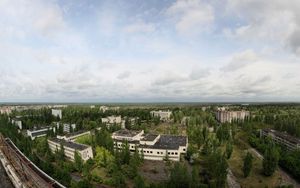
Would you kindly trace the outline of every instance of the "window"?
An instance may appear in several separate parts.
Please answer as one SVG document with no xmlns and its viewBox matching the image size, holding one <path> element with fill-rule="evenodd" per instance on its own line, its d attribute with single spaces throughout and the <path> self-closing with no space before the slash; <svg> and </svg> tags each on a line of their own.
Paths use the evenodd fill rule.
<svg viewBox="0 0 300 188">
<path fill-rule="evenodd" d="M 170 152 L 168 152 L 168 155 L 170 155 Z"/>
<path fill-rule="evenodd" d="M 144 153 L 146 152 L 145 150 Z"/>
<path fill-rule="evenodd" d="M 163 152 L 160 153 L 163 154 Z"/>
<path fill-rule="evenodd" d="M 150 153 L 153 153 L 151 150 Z"/>
<path fill-rule="evenodd" d="M 134 148 L 134 146 L 131 146 L 131 148 Z"/>
<path fill-rule="evenodd" d="M 175 152 L 175 156 L 176 155 L 179 153 Z"/>
<path fill-rule="evenodd" d="M 156 153 L 159 154 L 159 152 Z"/>
<path fill-rule="evenodd" d="M 146 152 L 149 153 L 149 151 Z"/>
<path fill-rule="evenodd" d="M 186 149 L 183 149 L 184 152 Z"/>
<path fill-rule="evenodd" d="M 174 152 L 170 153 L 173 155 L 174 155 Z"/>
</svg>

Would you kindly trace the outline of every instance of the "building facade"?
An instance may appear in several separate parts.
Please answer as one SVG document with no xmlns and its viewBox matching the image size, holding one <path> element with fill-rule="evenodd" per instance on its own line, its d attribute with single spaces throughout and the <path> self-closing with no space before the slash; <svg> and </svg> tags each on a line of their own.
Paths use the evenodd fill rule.
<svg viewBox="0 0 300 188">
<path fill-rule="evenodd" d="M 60 109 L 52 109 L 52 115 L 56 117 L 60 117 L 58 118 L 62 119 L 62 110 Z"/>
<path fill-rule="evenodd" d="M 282 132 L 277 131 L 272 129 L 263 129 L 261 130 L 260 131 L 260 136 L 263 137 L 269 137 L 277 144 L 285 146 L 288 150 L 293 150 L 300 149 L 300 139 L 297 138 Z"/>
<path fill-rule="evenodd" d="M 105 118 L 101 118 L 102 123 L 111 124 L 121 124 L 122 123 L 122 119 L 121 116 L 109 116 Z"/>
<path fill-rule="evenodd" d="M 76 160 L 75 159 L 75 152 L 77 151 L 81 157 L 83 161 L 87 161 L 88 159 L 93 158 L 93 154 L 91 146 L 86 145 L 64 140 L 62 139 L 54 138 L 50 138 L 52 139 L 48 139 L 48 143 L 50 148 L 53 153 L 60 150 L 62 145 L 64 149 L 64 153 L 67 158 L 72 161 Z"/>
<path fill-rule="evenodd" d="M 49 131 L 54 131 L 54 133 L 56 129 L 54 128 L 56 127 L 42 127 L 44 128 L 35 129 L 27 130 L 27 136 L 31 138 L 31 140 L 33 140 L 38 137 L 41 137 L 46 136 Z"/>
<path fill-rule="evenodd" d="M 216 119 L 221 123 L 229 122 L 230 123 L 234 120 L 241 120 L 241 121 L 245 120 L 245 118 L 250 116 L 250 112 L 248 111 L 240 110 L 242 111 L 233 111 L 221 110 L 217 110 L 216 115 Z"/>
<path fill-rule="evenodd" d="M 144 131 L 131 131 L 124 129 L 112 133 L 112 137 L 114 141 L 114 147 L 117 149 L 121 149 L 126 141 L 129 146 L 130 151 L 133 152 L 137 149 L 139 153 L 143 153 L 144 159 L 151 160 L 164 160 L 167 155 L 169 159 L 175 161 L 180 161 L 181 154 L 185 154 L 188 146 L 188 140 L 186 136 L 161 135 L 153 134 L 144 134 Z"/>
<path fill-rule="evenodd" d="M 169 111 L 164 111 L 160 110 L 158 111 L 151 111 L 150 114 L 154 117 L 160 117 L 160 120 L 165 121 L 166 121 L 170 120 L 172 112 L 168 110 Z"/>
<path fill-rule="evenodd" d="M 90 135 L 91 133 L 90 131 L 86 131 L 83 130 L 75 132 L 69 134 L 63 135 L 57 135 L 58 140 L 59 139 L 62 139 L 68 141 L 74 141 L 79 137 L 87 135 Z"/>
</svg>

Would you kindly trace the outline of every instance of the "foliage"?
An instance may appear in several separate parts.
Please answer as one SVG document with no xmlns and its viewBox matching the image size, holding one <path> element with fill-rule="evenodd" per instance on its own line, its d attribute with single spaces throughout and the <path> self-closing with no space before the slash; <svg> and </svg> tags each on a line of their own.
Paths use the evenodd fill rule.
<svg viewBox="0 0 300 188">
<path fill-rule="evenodd" d="M 224 187 L 225 185 L 227 174 L 227 170 L 228 166 L 225 155 L 222 154 L 220 150 L 216 150 L 218 151 L 211 153 L 208 159 L 208 168 L 211 175 L 216 181 L 217 188 L 218 187 Z"/>
<path fill-rule="evenodd" d="M 246 157 L 245 155 L 243 166 L 243 170 L 242 168 L 244 175 L 244 177 L 248 177 L 250 173 L 252 168 L 253 156 L 252 157 L 251 153 L 247 152 Z"/>
<path fill-rule="evenodd" d="M 113 163 L 115 159 L 114 158 L 114 157 L 108 150 L 103 147 L 101 147 L 97 146 L 96 149 L 96 154 L 94 159 L 96 163 L 99 167 L 106 167 L 112 163 Z"/>
<path fill-rule="evenodd" d="M 275 171 L 277 167 L 279 159 L 279 153 L 275 146 L 273 144 L 269 144 L 269 145 L 266 150 L 264 154 L 263 165 L 263 171 L 266 176 L 271 176 Z"/>
</svg>

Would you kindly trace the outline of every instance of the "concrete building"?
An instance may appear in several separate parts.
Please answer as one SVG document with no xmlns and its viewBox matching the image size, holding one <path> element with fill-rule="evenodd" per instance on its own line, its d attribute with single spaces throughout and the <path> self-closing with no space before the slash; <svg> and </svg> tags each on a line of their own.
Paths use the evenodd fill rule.
<svg viewBox="0 0 300 188">
<path fill-rule="evenodd" d="M 80 131 L 79 131 L 65 135 L 57 135 L 58 140 L 59 139 L 62 139 L 68 141 L 74 141 L 79 137 L 87 135 L 90 135 L 91 133 L 90 131 L 86 131 L 82 130 Z"/>
<path fill-rule="evenodd" d="M 234 120 L 239 120 L 243 121 L 245 118 L 250 116 L 250 112 L 248 111 L 240 110 L 242 111 L 229 111 L 222 109 L 218 109 L 216 113 L 216 119 L 221 123 L 229 122 L 230 123 Z"/>
<path fill-rule="evenodd" d="M 100 111 L 104 112 L 109 110 L 113 111 L 117 111 L 121 108 L 117 106 L 113 107 L 104 106 L 100 106 Z"/>
<path fill-rule="evenodd" d="M 18 119 L 15 118 L 11 120 L 12 124 L 16 125 L 21 131 L 22 129 L 22 121 Z"/>
<path fill-rule="evenodd" d="M 151 111 L 150 114 L 154 117 L 160 117 L 160 120 L 165 121 L 171 120 L 170 119 L 172 112 L 168 110 L 169 111 L 164 111 L 160 110 L 158 111 Z"/>
<path fill-rule="evenodd" d="M 52 109 L 52 115 L 56 117 L 60 117 L 58 118 L 62 119 L 62 110 L 60 109 Z"/>
<path fill-rule="evenodd" d="M 277 131 L 272 129 L 263 129 L 261 130 L 260 131 L 260 136 L 263 137 L 269 137 L 277 144 L 285 146 L 289 150 L 293 150 L 300 149 L 300 139 L 297 138 L 282 132 Z"/>
<path fill-rule="evenodd" d="M 109 116 L 105 118 L 101 118 L 102 123 L 111 124 L 121 124 L 122 122 L 121 116 Z"/>
<path fill-rule="evenodd" d="M 186 152 L 188 145 L 188 140 L 186 136 L 161 135 L 155 134 L 144 134 L 144 131 L 131 131 L 124 129 L 112 133 L 112 136 L 114 143 L 115 148 L 121 149 L 125 141 L 127 141 L 129 145 L 130 152 L 135 152 L 135 149 L 137 149 L 139 153 L 144 153 L 144 159 L 151 160 L 163 160 L 168 155 L 169 159 L 175 161 L 180 161 L 180 156 Z"/>
<path fill-rule="evenodd" d="M 0 114 L 5 114 L 9 115 L 12 111 L 14 108 L 15 107 L 9 106 L 1 106 L 0 109 Z"/>
<path fill-rule="evenodd" d="M 65 123 L 64 125 L 63 123 L 63 132 L 70 133 L 72 129 L 74 131 L 76 127 L 76 124 L 69 124 Z"/>
<path fill-rule="evenodd" d="M 50 148 L 53 153 L 60 150 L 61 146 L 62 145 L 64 149 L 64 153 L 66 157 L 72 161 L 74 161 L 75 151 L 77 151 L 83 160 L 86 161 L 91 158 L 93 158 L 93 154 L 91 146 L 86 145 L 68 141 L 61 139 L 56 138 L 52 138 L 47 140 Z"/>
<path fill-rule="evenodd" d="M 55 133 L 55 127 L 41 127 L 43 128 L 35 129 L 27 130 L 27 136 L 31 138 L 33 140 L 38 137 L 42 137 L 47 135 L 48 131 L 54 131 Z"/>
</svg>

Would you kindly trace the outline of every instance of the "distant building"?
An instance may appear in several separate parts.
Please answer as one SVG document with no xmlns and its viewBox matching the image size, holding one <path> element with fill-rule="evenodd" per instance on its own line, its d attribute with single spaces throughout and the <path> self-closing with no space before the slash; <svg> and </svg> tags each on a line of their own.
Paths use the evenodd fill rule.
<svg viewBox="0 0 300 188">
<path fill-rule="evenodd" d="M 55 133 L 55 127 L 42 127 L 44 128 L 35 129 L 27 130 L 27 136 L 31 138 L 31 140 L 33 140 L 38 137 L 42 137 L 47 135 L 48 131 L 54 131 Z"/>
<path fill-rule="evenodd" d="M 216 115 L 216 119 L 221 123 L 229 122 L 230 123 L 234 120 L 242 120 L 242 122 L 245 118 L 250 116 L 250 112 L 248 111 L 240 110 L 242 111 L 228 111 L 224 109 L 219 109 L 218 111 L 217 109 Z"/>
<path fill-rule="evenodd" d="M 288 150 L 293 150 L 300 149 L 300 139 L 297 138 L 282 132 L 277 131 L 272 129 L 264 129 L 260 130 L 260 136 L 263 137 L 269 137 L 276 143 L 283 146 L 287 147 Z"/>
<path fill-rule="evenodd" d="M 121 108 L 117 106 L 113 107 L 104 106 L 100 106 L 100 111 L 104 112 L 109 110 L 113 111 L 117 111 Z"/>
<path fill-rule="evenodd" d="M 58 140 L 59 139 L 62 139 L 68 141 L 74 141 L 79 137 L 87 135 L 90 135 L 91 133 L 90 131 L 86 131 L 82 130 L 80 131 L 79 131 L 65 135 L 61 136 L 63 135 L 57 135 Z"/>
<path fill-rule="evenodd" d="M 18 119 L 15 118 L 11 120 L 12 124 L 16 125 L 21 131 L 22 129 L 22 121 Z"/>
<path fill-rule="evenodd" d="M 90 108 L 93 109 L 95 108 L 95 105 L 91 105 Z"/>
<path fill-rule="evenodd" d="M 121 124 L 122 122 L 121 116 L 109 116 L 105 118 L 103 118 L 101 119 L 102 123 L 111 124 Z"/>
<path fill-rule="evenodd" d="M 167 155 L 170 160 L 176 161 L 180 161 L 180 155 L 186 153 L 188 145 L 188 140 L 186 136 L 161 135 L 153 134 L 144 134 L 144 131 L 132 131 L 124 129 L 112 133 L 112 137 L 114 141 L 114 147 L 117 149 L 121 149 L 125 141 L 128 141 L 130 151 L 133 152 L 137 149 L 139 153 L 144 153 L 144 159 L 151 160 L 163 160 Z"/>
<path fill-rule="evenodd" d="M 8 115 L 12 112 L 13 108 L 14 107 L 8 106 L 1 106 L 0 109 L 0 114 L 7 114 Z"/>
<path fill-rule="evenodd" d="M 62 110 L 60 109 L 52 109 L 52 115 L 56 117 L 60 117 L 58 118 L 62 119 Z"/>
<path fill-rule="evenodd" d="M 158 111 L 151 111 L 150 114 L 154 117 L 160 117 L 160 120 L 165 121 L 171 120 L 170 119 L 172 112 L 168 110 L 169 111 L 164 111 L 160 110 Z"/>
<path fill-rule="evenodd" d="M 91 158 L 93 158 L 93 154 L 91 146 L 86 145 L 68 141 L 61 139 L 56 138 L 52 138 L 47 140 L 50 148 L 53 153 L 60 150 L 62 145 L 64 149 L 64 153 L 66 157 L 72 161 L 76 160 L 75 159 L 75 151 L 77 151 L 83 160 L 86 161 Z"/>
</svg>

